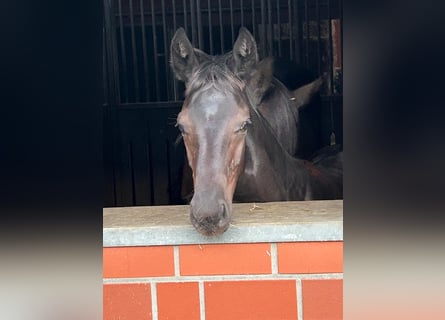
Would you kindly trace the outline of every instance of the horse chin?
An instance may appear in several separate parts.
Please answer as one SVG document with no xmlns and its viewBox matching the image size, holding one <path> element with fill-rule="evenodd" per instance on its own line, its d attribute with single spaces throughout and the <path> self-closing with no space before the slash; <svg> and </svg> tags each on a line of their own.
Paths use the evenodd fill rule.
<svg viewBox="0 0 445 320">
<path fill-rule="evenodd" d="M 209 190 L 205 192 L 196 192 L 190 203 L 190 219 L 192 224 L 197 231 L 203 235 L 208 236 L 217 236 L 222 234 L 229 228 L 231 220 L 232 210 L 232 206 L 231 201 L 227 201 L 222 190 L 218 188 L 208 188 Z"/>
<path fill-rule="evenodd" d="M 190 219 L 192 224 L 197 231 L 201 234 L 205 236 L 211 237 L 220 235 L 224 233 L 229 228 L 230 224 L 230 220 L 221 221 L 221 220 L 217 221 L 216 219 L 210 218 L 206 218 L 198 220 L 193 214 L 190 214 Z"/>
<path fill-rule="evenodd" d="M 222 221 L 217 222 L 213 219 L 208 218 L 199 220 L 195 218 L 191 213 L 190 215 L 190 219 L 192 223 L 193 227 L 195 227 L 196 231 L 205 236 L 210 237 L 218 236 L 226 232 L 230 225 L 229 221 L 226 222 Z"/>
<path fill-rule="evenodd" d="M 195 229 L 201 234 L 208 237 L 212 237 L 222 235 L 229 227 L 229 225 L 227 225 L 223 228 L 214 228 L 210 229 L 200 226 L 198 226 L 194 225 Z"/>
</svg>

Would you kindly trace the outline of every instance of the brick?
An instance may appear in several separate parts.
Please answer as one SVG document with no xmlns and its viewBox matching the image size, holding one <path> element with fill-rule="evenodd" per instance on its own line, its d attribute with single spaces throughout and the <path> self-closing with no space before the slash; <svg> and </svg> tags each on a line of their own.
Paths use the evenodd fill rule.
<svg viewBox="0 0 445 320">
<path fill-rule="evenodd" d="M 264 243 L 256 243 L 254 244 L 224 244 L 198 245 L 190 245 L 180 246 L 180 271 L 181 275 L 212 275 L 235 274 L 266 274 L 271 272 L 270 244 Z"/>
<path fill-rule="evenodd" d="M 343 281 L 340 279 L 336 280 L 303 280 L 302 283 L 303 307 L 303 318 L 306 320 L 316 320 L 320 319 L 339 320 L 343 319 Z"/>
<path fill-rule="evenodd" d="M 152 320 L 151 292 L 149 284 L 105 284 L 103 287 L 103 320 L 114 320 L 118 319 L 123 320 Z"/>
<path fill-rule="evenodd" d="M 158 320 L 200 320 L 200 311 L 199 290 L 198 283 L 190 282 L 192 283 L 157 283 L 157 290 L 158 314 Z"/>
<path fill-rule="evenodd" d="M 278 320 L 297 319 L 296 288 L 296 282 L 292 280 L 271 280 L 259 281 L 255 280 L 253 281 L 236 281 L 214 282 L 207 282 L 204 284 L 205 294 L 205 305 L 206 319 L 217 320 L 237 319 L 250 320 L 265 319 L 272 320 L 276 319 Z"/>
<path fill-rule="evenodd" d="M 174 275 L 173 247 L 169 246 L 155 246 L 151 247 L 123 247 L 103 248 L 103 278 L 113 278 L 163 276 L 169 276 Z"/>
<path fill-rule="evenodd" d="M 278 269 L 279 273 L 339 273 L 343 272 L 343 242 L 300 242 L 298 243 L 280 243 L 277 245 L 278 265 Z"/>
</svg>

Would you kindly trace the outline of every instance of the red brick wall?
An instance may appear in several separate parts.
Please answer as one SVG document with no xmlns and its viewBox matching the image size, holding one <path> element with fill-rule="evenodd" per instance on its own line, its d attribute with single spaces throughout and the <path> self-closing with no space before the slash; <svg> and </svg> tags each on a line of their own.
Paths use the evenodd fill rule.
<svg viewBox="0 0 445 320">
<path fill-rule="evenodd" d="M 319 319 L 329 320 L 342 319 L 342 270 L 343 241 L 333 242 L 264 243 L 238 244 L 223 244 L 104 248 L 103 254 L 104 298 L 104 320 L 181 319 L 221 320 L 234 319 L 277 319 L 281 320 L 292 319 L 304 320 Z"/>
</svg>

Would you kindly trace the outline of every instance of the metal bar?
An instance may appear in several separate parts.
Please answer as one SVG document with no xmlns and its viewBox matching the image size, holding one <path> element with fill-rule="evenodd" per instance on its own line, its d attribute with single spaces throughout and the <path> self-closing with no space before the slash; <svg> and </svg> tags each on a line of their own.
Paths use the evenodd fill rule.
<svg viewBox="0 0 445 320">
<path fill-rule="evenodd" d="M 308 15 L 308 5 L 307 0 L 305 0 L 305 14 L 306 32 L 306 37 L 305 48 L 306 46 L 305 59 L 306 67 L 309 67 L 309 39 L 310 35 L 309 28 L 310 30 Z"/>
<path fill-rule="evenodd" d="M 166 21 L 165 2 L 161 1 L 162 18 L 163 26 L 163 36 L 164 54 L 165 72 L 167 91 L 167 99 L 170 100 L 171 96 L 171 74 L 169 68 L 169 59 L 168 55 L 169 49 L 168 51 L 167 36 Z"/>
<path fill-rule="evenodd" d="M 292 5 L 292 1 L 290 0 L 288 0 L 288 11 L 289 29 L 289 51 L 290 59 L 293 60 L 294 60 L 293 52 L 293 48 L 292 44 L 293 40 L 293 30 L 292 15 L 292 11 L 291 9 Z M 296 3 L 295 6 L 297 5 Z"/>
<path fill-rule="evenodd" d="M 318 70 L 318 75 L 321 75 L 321 31 L 320 22 L 321 24 L 320 17 L 320 9 L 319 0 L 316 0 L 316 9 L 317 29 L 317 56 L 318 60 L 317 64 Z"/>
<path fill-rule="evenodd" d="M 184 26 L 186 33 L 188 33 L 187 18 L 187 9 L 186 0 L 183 0 L 183 4 L 184 16 Z"/>
<path fill-rule="evenodd" d="M 197 21 L 198 33 L 198 47 L 199 49 L 203 49 L 203 45 L 202 26 L 202 18 L 200 0 L 196 0 Z"/>
<path fill-rule="evenodd" d="M 119 105 L 119 109 L 164 109 L 175 108 L 173 109 L 180 108 L 182 105 L 182 101 L 154 101 L 156 102 L 142 103 L 123 103 Z"/>
<path fill-rule="evenodd" d="M 298 5 L 298 0 L 294 3 L 294 12 L 293 10 L 294 16 L 294 21 L 296 21 L 295 26 L 295 51 L 294 55 L 295 59 L 294 60 L 299 64 L 301 64 L 301 44 L 300 42 L 302 38 L 300 32 L 301 28 L 301 24 L 299 22 L 301 21 L 299 12 L 300 12 Z M 292 40 L 291 42 L 291 47 L 292 45 Z"/>
<path fill-rule="evenodd" d="M 196 32 L 196 28 L 195 23 L 196 21 L 194 4 L 194 0 L 190 0 L 190 4 L 191 20 L 191 26 L 192 38 L 192 42 L 193 46 L 195 46 L 197 45 Z"/>
<path fill-rule="evenodd" d="M 328 1 L 327 6 L 327 13 L 328 29 L 329 43 L 328 47 L 329 71 L 329 84 L 328 88 L 329 92 L 328 93 L 331 98 L 334 93 L 334 78 L 333 55 L 333 42 L 332 35 L 331 14 L 330 1 Z M 334 128 L 333 105 L 333 99 L 329 99 L 330 124 L 331 134 L 334 132 Z"/>
<path fill-rule="evenodd" d="M 144 11 L 143 0 L 140 0 L 140 4 L 141 24 L 142 46 L 143 52 L 143 59 L 144 75 L 144 79 L 146 95 L 146 101 L 150 101 L 150 82 L 149 78 L 150 78 L 148 69 L 147 52 L 146 36 L 145 29 L 145 16 Z"/>
<path fill-rule="evenodd" d="M 329 40 L 328 49 L 328 53 L 329 81 L 329 95 L 333 95 L 334 91 L 333 89 L 334 83 L 334 79 L 333 74 L 334 70 L 333 65 L 333 46 L 331 18 L 331 13 L 330 2 L 329 0 L 327 4 L 327 8 L 328 34 L 328 42 Z M 331 106 L 331 110 L 332 108 L 332 103 Z"/>
<path fill-rule="evenodd" d="M 150 204 L 153 205 L 155 196 L 154 193 L 154 176 L 153 178 L 154 169 L 152 156 L 153 154 L 152 141 L 152 137 L 150 133 L 151 132 L 150 127 L 150 122 L 148 119 L 147 124 L 148 140 L 146 146 L 148 169 L 149 177 L 148 177 L 150 184 Z"/>
<path fill-rule="evenodd" d="M 220 27 L 220 38 L 221 50 L 221 54 L 225 53 L 224 52 L 224 35 L 223 26 L 222 13 L 222 9 L 221 0 L 218 0 L 219 17 Z"/>
<path fill-rule="evenodd" d="M 177 28 L 176 13 L 175 3 L 175 0 L 172 0 L 172 7 L 173 13 L 172 11 L 173 19 L 173 28 L 176 32 Z M 175 101 L 178 100 L 178 92 L 177 81 L 175 77 L 173 75 L 173 83 L 174 95 L 174 99 Z"/>
<path fill-rule="evenodd" d="M 231 34 L 231 40 L 233 44 L 235 40 L 234 24 L 233 9 L 233 1 L 231 0 L 229 1 L 230 11 L 230 16 Z"/>
<path fill-rule="evenodd" d="M 108 66 L 107 70 L 108 72 L 109 94 L 109 101 L 110 105 L 117 105 L 119 101 L 120 90 L 119 89 L 119 68 L 117 58 L 117 49 L 115 35 L 115 30 L 114 25 L 112 19 L 112 10 L 111 0 L 106 0 L 104 5 L 105 13 L 104 19 L 104 23 L 106 42 L 106 46 L 107 62 Z"/>
<path fill-rule="evenodd" d="M 156 25 L 156 21 L 154 7 L 154 0 L 151 0 L 151 14 L 152 26 L 153 46 L 154 58 L 155 78 L 156 96 L 156 100 L 159 101 L 160 97 L 160 90 L 159 83 L 160 85 L 159 76 L 158 53 L 157 42 Z"/>
<path fill-rule="evenodd" d="M 136 101 L 140 101 L 139 88 L 138 64 L 137 53 L 135 34 L 134 25 L 134 23 L 133 0 L 129 0 L 130 23 L 131 37 L 132 50 L 133 66 L 133 71 L 135 98 Z"/>
<path fill-rule="evenodd" d="M 240 0 L 240 6 L 241 22 L 241 26 L 244 26 L 244 5 L 243 0 Z"/>
<path fill-rule="evenodd" d="M 208 0 L 208 13 L 209 31 L 209 35 L 210 49 L 210 53 L 212 56 L 214 52 L 213 49 L 213 35 L 212 31 L 213 27 L 212 24 L 212 20 L 211 16 L 212 16 L 211 6 L 211 2 L 212 1 Z"/>
<path fill-rule="evenodd" d="M 168 183 L 167 185 L 169 204 L 172 200 L 173 186 L 172 175 L 172 171 L 171 173 L 172 168 L 171 163 L 172 162 L 170 150 L 170 144 L 168 139 L 165 139 L 165 143 L 166 149 L 165 147 L 166 153 L 167 162 L 166 160 L 167 168 L 167 181 Z"/>
<path fill-rule="evenodd" d="M 133 146 L 133 142 L 129 141 L 127 146 L 128 160 L 130 174 L 131 184 L 131 194 L 132 204 L 134 207 L 137 203 L 136 202 L 136 177 L 134 167 L 134 161 Z"/>
<path fill-rule="evenodd" d="M 281 17 L 280 4 L 280 0 L 278 0 L 276 1 L 277 5 L 277 20 L 278 36 L 277 40 L 278 44 L 278 56 L 280 57 L 282 56 L 281 37 Z M 290 8 L 287 9 L 290 11 Z"/>
<path fill-rule="evenodd" d="M 267 0 L 268 14 L 268 25 L 267 29 L 268 45 L 269 49 L 268 50 L 268 55 L 274 55 L 273 45 L 272 30 L 273 23 L 272 18 L 272 6 L 270 0 Z"/>
<path fill-rule="evenodd" d="M 176 14 L 176 10 L 175 6 L 176 6 L 175 2 L 177 1 L 173 0 L 172 1 L 172 10 L 173 24 L 173 28 L 176 32 L 177 27 Z"/>
<path fill-rule="evenodd" d="M 229 1 L 227 0 L 223 0 L 222 3 L 223 7 L 222 8 L 223 12 L 230 12 L 229 7 L 224 7 L 224 1 Z M 237 7 L 237 3 L 239 3 L 235 1 L 234 4 L 234 10 L 233 12 L 235 13 L 240 11 L 239 7 Z M 156 7 L 155 13 L 157 16 L 162 14 L 162 11 L 160 7 L 159 8 L 158 10 Z M 171 15 L 173 14 L 173 10 L 167 10 L 166 8 L 165 12 L 167 16 Z M 181 15 L 182 17 L 182 13 L 179 13 L 178 9 L 179 5 L 178 7 L 177 5 L 175 10 L 178 14 L 178 16 Z M 116 13 L 113 15 L 116 17 L 119 15 Z M 236 20 L 234 17 L 235 25 L 236 27 Z M 201 2 L 201 9 L 202 7 L 203 2 Z M 156 2 L 156 5 L 160 0 L 154 2 Z M 202 0 L 200 1 L 205 1 L 206 0 Z M 183 10 L 182 6 L 181 9 L 182 10 Z M 145 14 L 147 15 L 147 11 Z M 216 2 L 216 1 L 217 0 L 213 1 Z M 246 9 L 245 6 L 244 9 Z M 236 17 L 236 15 L 233 16 Z M 117 0 L 112 0 L 115 1 Z M 240 1 L 242 0 L 238 0 Z"/>
<path fill-rule="evenodd" d="M 255 38 L 256 35 L 256 31 L 255 14 L 255 7 L 254 0 L 251 1 L 252 17 L 252 31 Z"/>
<path fill-rule="evenodd" d="M 123 76 L 123 93 L 125 102 L 128 102 L 128 83 L 127 76 L 128 78 L 127 65 L 126 59 L 125 44 L 125 40 L 123 26 L 122 9 L 122 5 L 121 0 L 118 0 L 119 18 L 119 26 L 121 45 L 122 70 Z"/>
<path fill-rule="evenodd" d="M 264 0 L 261 0 L 261 9 L 261 28 L 262 46 L 262 56 L 264 57 L 268 55 L 268 49 L 266 43 L 266 31 L 265 22 L 266 24 L 265 6 Z"/>
</svg>

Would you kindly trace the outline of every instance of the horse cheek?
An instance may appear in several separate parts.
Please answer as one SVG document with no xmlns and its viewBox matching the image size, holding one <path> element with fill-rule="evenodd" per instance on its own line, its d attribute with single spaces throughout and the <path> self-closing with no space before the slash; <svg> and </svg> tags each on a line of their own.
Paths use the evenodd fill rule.
<svg viewBox="0 0 445 320">
<path fill-rule="evenodd" d="M 242 136 L 242 140 L 236 139 L 232 149 L 231 156 L 229 157 L 230 161 L 227 168 L 227 180 L 228 184 L 227 191 L 231 194 L 226 196 L 231 199 L 232 199 L 237 182 L 242 168 L 244 164 L 244 158 L 245 138 Z"/>
<path fill-rule="evenodd" d="M 196 163 L 196 159 L 197 147 L 190 137 L 184 137 L 184 143 L 186 150 L 186 151 L 188 163 L 192 171 L 193 177 L 194 184 L 195 182 Z"/>
</svg>

